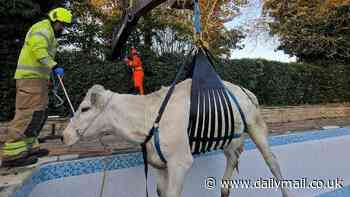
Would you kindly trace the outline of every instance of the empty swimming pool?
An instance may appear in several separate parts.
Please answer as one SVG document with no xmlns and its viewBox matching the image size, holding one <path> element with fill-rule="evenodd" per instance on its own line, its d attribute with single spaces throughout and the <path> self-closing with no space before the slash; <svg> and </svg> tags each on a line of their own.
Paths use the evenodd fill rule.
<svg viewBox="0 0 350 197">
<path fill-rule="evenodd" d="M 300 133 L 270 137 L 269 142 L 280 164 L 287 185 L 295 196 L 300 197 L 346 197 L 350 196 L 350 160 L 348 150 L 350 150 L 350 128 L 340 128 L 317 131 L 311 131 Z M 106 157 L 89 158 L 45 164 L 35 171 L 12 196 L 17 197 L 74 197 L 78 196 L 87 197 L 136 197 L 145 196 L 145 181 L 143 171 L 142 153 L 128 153 L 126 154 L 118 154 Z M 246 140 L 245 149 L 240 160 L 238 176 L 230 183 L 232 188 L 231 196 L 248 197 L 280 197 L 281 193 L 277 189 L 271 174 L 260 154 L 250 140 Z M 224 172 L 225 160 L 222 152 L 218 151 L 197 157 L 186 179 L 184 188 L 183 197 L 201 196 L 206 197 L 220 196 L 220 189 L 223 185 L 220 180 Z M 154 174 L 151 169 L 148 185 L 150 196 L 156 196 Z"/>
</svg>

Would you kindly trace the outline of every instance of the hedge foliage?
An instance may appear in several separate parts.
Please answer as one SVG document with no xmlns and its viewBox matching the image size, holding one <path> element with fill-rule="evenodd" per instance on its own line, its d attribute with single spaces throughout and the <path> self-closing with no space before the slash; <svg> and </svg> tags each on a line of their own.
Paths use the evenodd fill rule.
<svg viewBox="0 0 350 197">
<path fill-rule="evenodd" d="M 343 102 L 350 101 L 350 65 L 339 65 L 319 66 L 295 63 L 284 63 L 259 59 L 244 59 L 240 60 L 215 60 L 215 68 L 223 80 L 229 81 L 249 89 L 256 94 L 261 104 L 270 106 L 283 105 L 318 104 L 322 103 Z M 114 62 L 102 61 L 94 57 L 90 57 L 78 52 L 71 52 L 69 53 L 61 53 L 58 60 L 65 69 L 65 73 L 64 81 L 68 92 L 75 108 L 79 105 L 88 89 L 95 84 L 99 84 L 103 85 L 108 89 L 121 93 L 134 93 L 131 78 L 131 73 L 123 62 Z M 142 57 L 145 68 L 145 92 L 149 93 L 158 89 L 163 85 L 170 85 L 175 76 L 178 69 L 184 61 L 185 57 L 168 54 L 160 57 L 156 57 L 151 54 L 143 54 Z M 16 67 L 15 63 L 2 66 L 1 71 L 5 78 L 0 81 L 0 121 L 10 120 L 14 114 L 15 88 L 15 81 L 12 77 Z M 62 106 L 56 109 L 50 104 L 50 115 L 57 114 L 67 117 L 69 110 L 67 102 Z M 59 94 L 64 98 L 62 90 Z M 185 72 L 182 77 L 185 78 Z"/>
</svg>

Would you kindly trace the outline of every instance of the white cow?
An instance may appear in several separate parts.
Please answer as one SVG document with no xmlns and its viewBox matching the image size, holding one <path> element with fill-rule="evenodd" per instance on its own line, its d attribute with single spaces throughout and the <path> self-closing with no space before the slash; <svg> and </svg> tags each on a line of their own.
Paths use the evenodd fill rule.
<svg viewBox="0 0 350 197">
<path fill-rule="evenodd" d="M 114 135 L 123 137 L 126 140 L 135 144 L 142 144 L 152 127 L 162 101 L 166 94 L 168 88 L 163 88 L 156 92 L 143 96 L 123 94 L 119 94 L 105 89 L 100 85 L 94 85 L 88 92 L 71 121 L 63 133 L 64 141 L 67 145 L 71 145 L 75 143 L 82 137 L 91 137 L 96 136 L 104 131 L 111 131 Z M 172 96 L 169 101 L 159 125 L 160 135 L 160 146 L 167 163 L 163 163 L 156 151 L 154 147 L 154 140 L 149 141 L 146 146 L 148 153 L 147 162 L 157 170 L 157 192 L 160 197 L 180 197 L 183 187 L 185 177 L 193 162 L 193 156 L 190 149 L 187 129 L 189 118 L 191 87 L 191 79 L 188 79 L 178 84 L 177 84 Z M 279 165 L 268 144 L 268 129 L 261 115 L 256 97 L 246 89 L 246 94 L 240 87 L 225 81 L 224 84 L 233 95 L 235 95 L 246 117 L 247 127 L 247 133 L 256 145 L 263 157 L 270 170 L 277 180 L 281 180 L 282 176 Z M 224 174 L 223 179 L 231 179 L 238 165 L 238 159 L 243 150 L 243 143 L 246 133 L 242 133 L 241 137 L 235 139 L 224 148 L 224 154 L 227 160 L 226 168 Z M 221 188 L 221 197 L 229 197 L 229 189 L 225 188 Z M 289 197 L 291 196 L 287 188 L 281 188 L 283 197 Z M 242 120 L 235 124 L 235 130 L 239 131 L 242 125 Z M 235 120 L 241 120 L 238 111 L 236 109 L 234 113 Z"/>
</svg>

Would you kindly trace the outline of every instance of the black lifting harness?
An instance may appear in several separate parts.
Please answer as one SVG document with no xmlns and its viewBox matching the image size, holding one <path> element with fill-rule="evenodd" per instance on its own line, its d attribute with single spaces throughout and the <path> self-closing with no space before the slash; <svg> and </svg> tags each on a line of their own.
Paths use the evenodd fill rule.
<svg viewBox="0 0 350 197">
<path fill-rule="evenodd" d="M 192 78 L 190 109 L 190 113 L 188 129 L 189 143 L 193 154 L 205 153 L 213 150 L 222 149 L 231 142 L 233 138 L 238 138 L 241 134 L 235 134 L 234 129 L 234 109 L 237 109 L 241 117 L 243 125 L 243 131 L 246 131 L 247 126 L 245 116 L 235 96 L 226 88 L 221 79 L 215 71 L 212 62 L 210 53 L 205 47 L 198 47 L 192 60 L 190 77 Z M 182 65 L 175 78 L 162 103 L 153 127 L 150 130 L 148 135 L 145 140 L 141 145 L 142 149 L 145 169 L 146 181 L 148 172 L 146 144 L 154 137 L 155 148 L 161 160 L 165 163 L 167 162 L 160 148 L 159 130 L 158 125 L 161 119 L 162 115 L 179 79 L 181 74 L 184 70 L 184 65 Z M 147 185 L 146 185 L 146 196 L 148 196 Z M 243 88 L 241 89 L 245 92 Z"/>
<path fill-rule="evenodd" d="M 235 134 L 234 127 L 234 109 L 233 105 L 236 105 L 237 109 L 240 113 L 245 129 L 246 121 L 244 115 L 237 100 L 233 94 L 226 88 L 221 79 L 215 71 L 213 67 L 213 63 L 209 55 L 209 51 L 202 47 L 195 56 L 192 63 L 192 80 L 191 93 L 190 114 L 188 130 L 189 140 L 190 146 L 193 154 L 205 153 L 213 150 L 222 149 L 231 142 L 233 138 L 241 137 L 239 134 Z"/>
</svg>

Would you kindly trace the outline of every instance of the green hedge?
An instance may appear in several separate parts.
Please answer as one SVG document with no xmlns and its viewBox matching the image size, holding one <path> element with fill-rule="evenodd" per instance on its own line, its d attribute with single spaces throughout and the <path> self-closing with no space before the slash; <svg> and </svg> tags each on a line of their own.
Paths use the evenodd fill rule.
<svg viewBox="0 0 350 197">
<path fill-rule="evenodd" d="M 220 68 L 216 68 L 223 79 L 243 86 L 249 89 L 256 94 L 261 104 L 272 106 L 281 105 L 319 104 L 322 103 L 343 102 L 350 101 L 350 82 L 349 77 L 350 71 L 350 67 L 346 65 L 334 65 L 327 67 L 320 67 L 312 65 L 293 63 L 283 63 L 258 59 L 258 60 L 245 59 L 241 60 L 235 60 L 227 62 Z"/>
<path fill-rule="evenodd" d="M 321 103 L 344 102 L 350 101 L 350 67 L 347 65 L 331 65 L 327 67 L 294 63 L 289 64 L 259 59 L 243 59 L 241 60 L 227 60 L 219 62 L 215 61 L 215 68 L 223 80 L 229 81 L 247 88 L 256 94 L 261 104 L 270 106 L 283 105 L 318 104 Z M 66 73 L 64 81 L 74 106 L 77 107 L 87 91 L 92 85 L 97 84 L 103 85 L 107 88 L 120 93 L 134 93 L 131 78 L 131 74 L 126 66 L 121 62 L 114 62 L 102 61 L 94 57 L 90 57 L 85 54 L 76 52 L 72 53 L 61 53 L 58 60 L 65 69 Z M 157 90 L 163 85 L 170 85 L 176 74 L 176 71 L 183 62 L 184 57 L 169 54 L 161 57 L 155 57 L 151 54 L 143 54 L 143 60 L 145 67 L 145 92 L 148 93 Z M 8 63 L 1 66 L 1 71 L 5 76 L 0 85 L 0 121 L 12 119 L 14 111 L 15 82 L 12 78 L 15 68 L 15 64 Z M 50 114 L 59 114 L 64 116 L 68 115 L 69 109 L 67 104 L 57 109 L 50 105 Z M 62 91 L 60 95 L 64 98 Z M 182 77 L 185 78 L 185 72 Z"/>
</svg>

